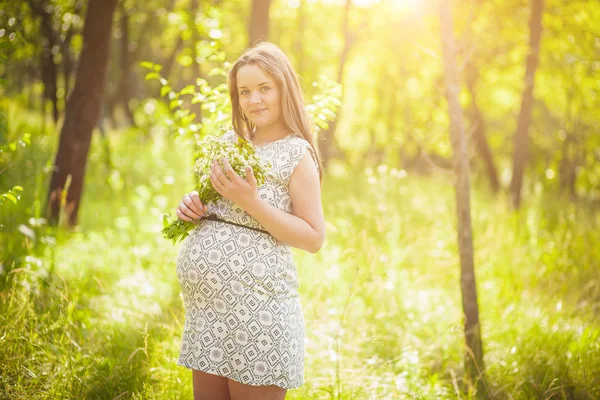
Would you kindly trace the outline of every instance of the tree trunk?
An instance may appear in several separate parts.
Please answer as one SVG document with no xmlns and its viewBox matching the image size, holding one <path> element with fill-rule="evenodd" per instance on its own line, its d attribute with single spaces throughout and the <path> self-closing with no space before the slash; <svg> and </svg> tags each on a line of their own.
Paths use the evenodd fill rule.
<svg viewBox="0 0 600 400">
<path fill-rule="evenodd" d="M 119 88 L 117 92 L 119 93 L 119 99 L 124 111 L 126 117 L 130 125 L 135 126 L 135 120 L 129 104 L 131 97 L 131 86 L 133 77 L 131 73 L 131 59 L 129 49 L 129 44 L 130 40 L 129 33 L 129 16 L 124 1 L 120 1 L 120 27 L 122 35 L 120 42 L 120 72 L 121 76 Z"/>
<path fill-rule="evenodd" d="M 71 40 L 75 33 L 74 25 L 71 25 L 68 30 L 63 41 L 61 46 L 63 61 L 64 90 L 65 105 L 70 94 L 71 85 L 70 87 L 72 74 L 74 69 L 74 64 L 73 55 L 71 51 Z M 83 7 L 83 0 L 76 0 L 74 7 L 74 14 L 80 17 Z"/>
<path fill-rule="evenodd" d="M 169 80 L 177 55 L 183 47 L 184 42 L 182 37 L 180 35 L 170 55 L 162 62 L 163 68 L 161 72 L 164 77 Z"/>
<path fill-rule="evenodd" d="M 341 84 L 343 80 L 343 74 L 345 69 L 347 58 L 354 40 L 353 35 L 349 27 L 349 16 L 352 5 L 352 0 L 346 0 L 344 12 L 343 27 L 344 44 L 340 58 L 337 74 L 337 83 Z M 340 108 L 333 120 L 329 122 L 328 129 L 324 130 L 322 134 L 323 139 L 321 143 L 323 143 L 321 150 L 323 167 L 326 167 L 333 155 L 339 152 L 339 149 L 334 135 L 339 120 L 341 116 L 341 108 Z"/>
<path fill-rule="evenodd" d="M 577 168 L 579 156 L 579 149 L 576 142 L 575 135 L 569 132 L 566 132 L 566 137 L 563 142 L 562 151 L 562 157 L 559 166 L 559 188 L 561 193 L 569 195 L 571 199 L 576 199 L 576 194 L 575 185 L 577 177 Z"/>
<path fill-rule="evenodd" d="M 55 123 L 57 123 L 59 118 L 57 90 L 57 68 L 52 55 L 52 43 L 45 42 L 42 48 L 42 58 L 41 62 L 42 72 L 42 79 L 44 86 L 44 99 L 52 101 L 53 111 L 53 118 Z M 45 101 L 44 103 L 43 109 L 45 115 Z"/>
<path fill-rule="evenodd" d="M 72 54 L 70 49 L 70 45 L 72 36 L 72 28 L 70 28 L 66 36 L 64 45 L 62 48 L 62 58 L 64 86 L 64 98 L 66 104 L 70 91 L 70 80 L 72 75 L 73 67 L 73 59 Z"/>
<path fill-rule="evenodd" d="M 462 303 L 464 316 L 465 350 L 465 371 L 471 383 L 477 385 L 478 381 L 484 378 L 483 350 L 480 329 L 476 283 L 474 268 L 470 211 L 470 191 L 468 155 L 461 108 L 459 100 L 460 88 L 456 61 L 451 4 L 444 0 L 439 0 L 439 11 L 444 64 L 445 90 L 450 122 L 450 138 L 453 151 L 453 162 L 455 174 L 455 183 L 457 215 L 458 245 L 460 255 Z M 483 390 L 477 390 L 480 396 Z"/>
<path fill-rule="evenodd" d="M 200 35 L 196 21 L 196 16 L 198 11 L 199 5 L 198 0 L 191 0 L 190 10 L 191 22 L 192 36 L 191 34 L 192 42 L 192 46 L 193 64 L 196 70 L 196 78 L 202 78 L 202 69 L 200 64 L 197 59 L 198 57 L 197 46 L 200 40 Z M 195 122 L 199 124 L 202 122 L 202 111 L 201 107 L 202 103 L 191 104 L 191 110 L 195 115 Z M 196 79 L 191 83 L 195 85 Z"/>
<path fill-rule="evenodd" d="M 305 4 L 306 0 L 299 0 L 299 4 L 297 10 L 297 31 L 295 35 L 294 46 L 296 57 L 296 70 L 299 75 L 304 77 L 305 68 L 306 62 L 306 56 L 304 48 L 304 36 L 306 28 L 306 17 Z"/>
<path fill-rule="evenodd" d="M 535 74 L 538 64 L 538 58 L 542 28 L 541 22 L 544 5 L 544 0 L 531 0 L 531 14 L 529 24 L 530 33 L 529 48 L 529 52 L 526 63 L 526 70 L 524 82 L 525 86 L 523 91 L 520 111 L 517 128 L 514 138 L 513 169 L 513 174 L 511 182 L 511 193 L 513 208 L 519 209 L 521 202 L 521 194 L 525 165 L 527 161 L 529 152 L 529 135 L 528 131 L 530 123 L 533 104 L 533 95 Z"/>
<path fill-rule="evenodd" d="M 66 197 L 67 222 L 71 226 L 76 225 L 82 191 L 86 165 L 93 129 L 98 122 L 108 66 L 111 27 L 117 0 L 89 0 L 83 32 L 83 46 L 77 70 L 75 84 L 73 91 L 67 102 L 65 120 L 62 129 L 48 196 L 46 209 L 48 218 L 52 224 L 56 224 L 59 220 L 61 205 L 61 194 L 68 179 L 70 183 Z"/>
<path fill-rule="evenodd" d="M 52 16 L 48 10 L 48 6 L 47 1 L 43 0 L 39 2 L 32 0 L 28 0 L 29 5 L 34 14 L 38 16 L 41 20 L 41 25 L 44 38 L 42 48 L 42 61 L 41 65 L 42 71 L 42 79 L 44 86 L 44 98 L 52 101 L 53 109 L 53 114 L 54 122 L 57 123 L 59 116 L 58 108 L 57 87 L 58 70 L 52 53 L 54 46 L 62 44 L 52 25 Z"/>
<path fill-rule="evenodd" d="M 466 66 L 466 80 L 467 86 L 471 95 L 471 103 L 469 109 L 470 119 L 475 127 L 473 134 L 475 142 L 475 148 L 484 162 L 490 184 L 492 189 L 495 194 L 499 191 L 500 187 L 496 166 L 486 137 L 485 128 L 485 122 L 477 103 L 476 90 L 476 86 L 479 76 L 478 70 L 471 60 Z"/>
<path fill-rule="evenodd" d="M 258 40 L 268 40 L 269 16 L 270 0 L 252 0 L 252 12 L 249 29 L 249 46 L 252 47 Z"/>
</svg>

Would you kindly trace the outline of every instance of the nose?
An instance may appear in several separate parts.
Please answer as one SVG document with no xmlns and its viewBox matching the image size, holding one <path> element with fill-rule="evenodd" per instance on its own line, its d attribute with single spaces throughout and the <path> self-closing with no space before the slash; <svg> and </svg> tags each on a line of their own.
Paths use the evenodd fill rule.
<svg viewBox="0 0 600 400">
<path fill-rule="evenodd" d="M 250 95 L 250 104 L 257 104 L 261 103 L 261 96 L 259 92 L 252 92 Z"/>
</svg>

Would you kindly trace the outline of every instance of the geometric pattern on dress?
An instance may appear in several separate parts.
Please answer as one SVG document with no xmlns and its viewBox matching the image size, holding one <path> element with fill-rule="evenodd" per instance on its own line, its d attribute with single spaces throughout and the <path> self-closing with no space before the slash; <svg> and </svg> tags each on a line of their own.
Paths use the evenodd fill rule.
<svg viewBox="0 0 600 400">
<path fill-rule="evenodd" d="M 288 389 L 302 386 L 304 377 L 304 318 L 298 291 L 299 281 L 290 246 L 265 233 L 213 220 L 201 220 L 181 244 L 177 257 L 176 269 L 184 300 L 185 320 L 178 364 L 193 369 L 229 378 L 248 385 L 275 385 Z M 308 148 L 318 169 L 315 155 L 309 143 L 298 134 L 293 134 L 255 149 L 259 157 L 271 162 L 274 168 L 266 175 L 265 183 L 258 188 L 259 195 L 275 207 L 289 213 L 293 210 L 289 194 L 289 179 Z M 225 198 L 209 206 L 208 213 L 223 219 L 253 228 L 264 229 L 258 222 L 237 205 Z M 235 140 L 237 136 L 232 130 L 223 135 L 222 140 Z"/>
</svg>

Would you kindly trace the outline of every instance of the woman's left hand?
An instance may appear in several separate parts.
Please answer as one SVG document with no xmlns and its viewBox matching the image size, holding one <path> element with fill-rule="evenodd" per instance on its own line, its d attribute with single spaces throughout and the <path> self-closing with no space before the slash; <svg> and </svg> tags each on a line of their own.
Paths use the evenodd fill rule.
<svg viewBox="0 0 600 400">
<path fill-rule="evenodd" d="M 240 177 L 233 169 L 227 160 L 223 158 L 224 169 L 223 170 L 215 158 L 213 161 L 211 167 L 210 181 L 217 192 L 234 203 L 237 204 L 246 210 L 253 202 L 259 199 L 256 177 L 255 179 L 251 167 L 246 168 L 246 175 L 247 181 Z"/>
</svg>

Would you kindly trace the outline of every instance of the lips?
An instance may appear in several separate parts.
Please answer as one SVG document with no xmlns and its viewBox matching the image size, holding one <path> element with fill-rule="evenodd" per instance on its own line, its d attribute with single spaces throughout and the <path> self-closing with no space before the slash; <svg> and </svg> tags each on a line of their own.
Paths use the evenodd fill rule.
<svg viewBox="0 0 600 400">
<path fill-rule="evenodd" d="M 250 111 L 251 114 L 258 114 L 268 109 L 266 108 L 261 108 L 263 109 L 258 109 Z"/>
</svg>

